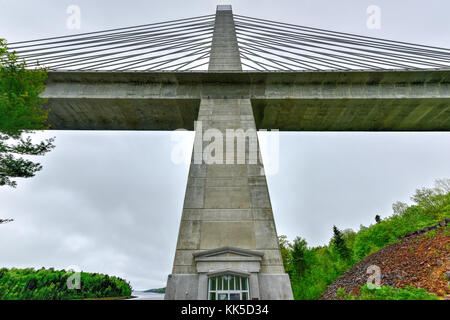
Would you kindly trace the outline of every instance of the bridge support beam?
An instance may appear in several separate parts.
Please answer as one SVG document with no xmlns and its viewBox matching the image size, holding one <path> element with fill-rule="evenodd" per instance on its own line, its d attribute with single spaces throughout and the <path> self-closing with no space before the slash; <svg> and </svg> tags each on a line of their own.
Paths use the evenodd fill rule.
<svg viewBox="0 0 450 320">
<path fill-rule="evenodd" d="M 120 73 L 108 72 L 50 72 L 42 98 L 48 99 L 48 106 L 51 110 L 49 120 L 52 129 L 59 130 L 173 130 L 181 128 L 194 130 L 194 122 L 197 118 L 201 99 L 219 99 L 224 98 L 251 99 L 257 129 L 276 129 L 286 131 L 450 131 L 450 71 L 433 71 L 323 72 L 252 72 L 220 71 L 175 73 L 153 72 Z"/>
<path fill-rule="evenodd" d="M 234 297 L 253 299 L 293 299 L 292 292 L 288 275 L 284 271 L 263 165 L 261 160 L 255 122 L 250 99 L 223 98 L 219 99 L 202 98 L 200 104 L 194 148 L 186 192 L 172 274 L 168 278 L 165 299 L 230 299 Z M 223 70 L 242 71 L 231 9 L 227 6 L 218 6 L 209 70 Z M 233 288 L 229 285 L 218 286 L 217 279 L 233 282 Z M 236 284 L 235 279 L 247 279 L 247 285 Z"/>
</svg>

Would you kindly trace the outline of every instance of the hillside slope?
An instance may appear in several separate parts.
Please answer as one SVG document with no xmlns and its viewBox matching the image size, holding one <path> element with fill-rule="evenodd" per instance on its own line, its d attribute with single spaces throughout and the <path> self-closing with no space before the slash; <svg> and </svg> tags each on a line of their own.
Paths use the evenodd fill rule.
<svg viewBox="0 0 450 320">
<path fill-rule="evenodd" d="M 341 276 L 325 290 L 320 299 L 336 299 L 336 292 L 340 288 L 354 295 L 359 293 L 359 288 L 366 283 L 371 273 L 366 273 L 369 266 L 374 265 L 378 266 L 381 271 L 381 284 L 398 288 L 403 288 L 407 286 L 419 287 L 446 299 L 450 299 L 450 226 L 449 225 L 431 231 L 426 228 L 426 233 L 414 233 L 396 243 L 387 246 L 363 259 L 353 267 Z"/>
</svg>

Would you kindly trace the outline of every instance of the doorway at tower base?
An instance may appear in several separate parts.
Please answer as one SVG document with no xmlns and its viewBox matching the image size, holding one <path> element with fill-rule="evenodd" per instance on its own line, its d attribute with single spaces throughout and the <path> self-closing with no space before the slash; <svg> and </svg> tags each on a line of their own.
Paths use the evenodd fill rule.
<svg viewBox="0 0 450 320">
<path fill-rule="evenodd" d="M 165 298 L 167 300 L 292 300 L 293 297 L 288 274 L 269 274 L 260 272 L 261 267 L 261 263 L 264 253 L 257 251 L 232 247 L 222 247 L 214 249 L 194 253 L 194 257 L 197 274 L 172 274 L 168 276 Z"/>
</svg>

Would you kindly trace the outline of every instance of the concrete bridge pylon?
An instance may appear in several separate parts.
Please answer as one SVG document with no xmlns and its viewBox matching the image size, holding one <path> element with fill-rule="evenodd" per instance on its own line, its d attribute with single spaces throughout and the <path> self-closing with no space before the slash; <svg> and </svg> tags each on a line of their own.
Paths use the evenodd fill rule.
<svg viewBox="0 0 450 320">
<path fill-rule="evenodd" d="M 168 277 L 165 299 L 293 299 L 289 277 L 284 270 L 263 164 L 260 157 L 257 133 L 250 99 L 224 98 L 218 99 L 201 98 L 194 148 L 187 185 L 176 250 L 172 273 Z M 231 6 L 218 6 L 216 14 L 209 66 L 208 71 L 242 71 Z M 214 130 L 225 138 L 222 143 L 217 143 L 214 152 L 207 152 L 210 130 Z M 239 147 L 239 139 L 244 139 L 245 146 Z"/>
</svg>

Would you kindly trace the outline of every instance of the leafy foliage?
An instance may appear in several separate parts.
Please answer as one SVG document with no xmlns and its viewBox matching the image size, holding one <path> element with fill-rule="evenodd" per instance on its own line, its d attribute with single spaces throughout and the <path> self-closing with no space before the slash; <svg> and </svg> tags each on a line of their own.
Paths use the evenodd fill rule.
<svg viewBox="0 0 450 320">
<path fill-rule="evenodd" d="M 429 226 L 450 217 L 450 193 L 444 194 L 436 191 L 423 193 L 423 189 L 419 189 L 412 198 L 417 204 L 409 206 L 399 213 L 391 216 L 377 224 L 359 231 L 353 247 L 353 256 L 354 260 L 358 261 L 389 244 L 393 243 L 403 236 L 407 233 Z"/>
<path fill-rule="evenodd" d="M 164 288 L 157 288 L 146 290 L 145 291 L 145 292 L 149 292 L 154 293 L 164 294 L 166 290 L 165 286 Z"/>
<path fill-rule="evenodd" d="M 101 274 L 81 272 L 81 289 L 69 289 L 66 282 L 73 273 L 64 270 L 44 269 L 35 270 L 31 268 L 25 269 L 10 269 L 2 268 L 0 271 L 0 300 L 58 300 L 115 297 L 131 296 L 131 287 L 129 283 L 122 279 Z"/>
<path fill-rule="evenodd" d="M 381 219 L 375 224 L 368 227 L 362 226 L 358 232 L 348 229 L 341 231 L 336 227 L 332 228 L 334 235 L 327 246 L 323 246 L 310 248 L 304 239 L 297 237 L 291 244 L 284 235 L 280 237 L 280 247 L 286 272 L 290 275 L 292 287 L 295 299 L 316 299 L 321 296 L 326 287 L 332 283 L 341 275 L 365 257 L 392 243 L 396 242 L 407 233 L 430 226 L 450 217 L 450 179 L 436 180 L 435 188 L 427 189 L 418 189 L 411 199 L 416 203 L 409 206 L 404 203 L 398 202 L 393 205 L 393 214 L 385 219 Z M 366 295 L 361 296 L 369 298 L 368 291 Z"/>
<path fill-rule="evenodd" d="M 26 69 L 25 61 L 20 62 L 15 53 L 8 52 L 5 40 L 0 39 L 0 186 L 6 185 L 14 187 L 18 184 L 13 178 L 29 178 L 42 169 L 41 165 L 23 157 L 20 155 L 44 155 L 54 147 L 53 143 L 54 139 L 48 139 L 37 143 L 33 143 L 30 136 L 23 137 L 24 134 L 31 134 L 35 130 L 43 130 L 48 128 L 47 122 L 48 111 L 43 108 L 45 100 L 39 97 L 40 93 L 45 89 L 44 82 L 47 76 L 46 69 L 40 68 L 32 70 Z"/>
<path fill-rule="evenodd" d="M 294 241 L 293 245 L 292 246 L 292 259 L 293 269 L 297 276 L 298 275 L 304 275 L 304 274 L 306 270 L 307 263 L 306 265 L 307 257 L 307 244 L 306 240 L 299 237 L 297 237 Z"/>
<path fill-rule="evenodd" d="M 337 252 L 341 259 L 346 260 L 350 259 L 351 254 L 347 246 L 346 245 L 342 232 L 335 226 L 333 226 L 333 233 L 334 235 L 332 241 L 333 246 Z"/>
<path fill-rule="evenodd" d="M 285 269 L 288 274 L 292 273 L 291 253 L 292 249 L 292 244 L 288 241 L 287 236 L 283 235 L 282 235 L 278 238 L 279 242 L 280 250 Z"/>
<path fill-rule="evenodd" d="M 338 289 L 338 294 L 337 292 L 338 299 L 345 300 L 438 300 L 438 297 L 429 293 L 425 290 L 421 288 L 416 288 L 411 286 L 404 288 L 394 288 L 390 286 L 382 286 L 378 288 L 369 289 L 366 284 L 360 288 L 360 295 L 352 295 L 347 293 L 342 289 Z"/>
</svg>

